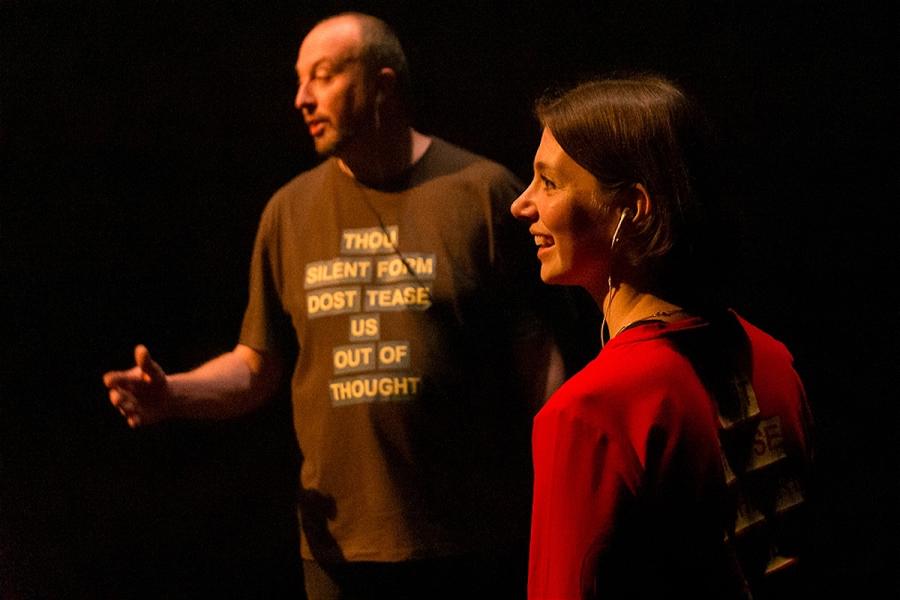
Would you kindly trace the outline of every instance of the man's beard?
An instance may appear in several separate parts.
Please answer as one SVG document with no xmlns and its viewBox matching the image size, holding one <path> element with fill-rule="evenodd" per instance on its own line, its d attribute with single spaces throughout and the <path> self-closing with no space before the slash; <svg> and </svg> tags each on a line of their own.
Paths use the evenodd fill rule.
<svg viewBox="0 0 900 600">
<path fill-rule="evenodd" d="M 330 136 L 325 136 L 314 141 L 317 153 L 322 157 L 329 157 L 334 156 L 339 157 L 342 152 L 359 137 L 360 133 L 366 128 L 358 121 L 338 127 L 334 127 Z M 345 124 L 347 120 L 354 120 L 352 119 L 344 119 Z"/>
<path fill-rule="evenodd" d="M 358 115 L 354 118 L 344 119 L 344 122 L 353 121 L 349 125 L 345 125 L 339 128 L 335 127 L 331 137 L 324 137 L 314 141 L 317 153 L 322 157 L 338 157 L 354 142 L 362 137 L 371 139 L 372 132 L 377 130 L 381 127 L 377 115 L 362 116 Z"/>
<path fill-rule="evenodd" d="M 328 157 L 335 156 L 345 144 L 346 136 L 345 138 L 344 132 L 336 132 L 336 135 L 330 138 L 314 139 L 315 150 L 320 157 Z"/>
</svg>

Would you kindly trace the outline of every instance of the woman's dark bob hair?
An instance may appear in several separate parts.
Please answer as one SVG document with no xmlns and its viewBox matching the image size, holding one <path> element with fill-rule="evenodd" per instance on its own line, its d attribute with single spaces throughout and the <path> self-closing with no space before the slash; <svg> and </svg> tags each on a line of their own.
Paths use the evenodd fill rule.
<svg viewBox="0 0 900 600">
<path fill-rule="evenodd" d="M 612 265 L 614 282 L 626 281 L 641 291 L 647 291 L 671 301 L 698 308 L 709 301 L 710 287 L 717 278 L 710 265 L 721 256 L 710 245 L 712 237 L 720 235 L 719 226 L 709 221 L 710 193 L 719 193 L 712 182 L 711 132 L 707 121 L 696 105 L 678 85 L 658 74 L 639 74 L 589 80 L 561 93 L 546 96 L 538 101 L 535 112 L 542 126 L 548 128 L 567 154 L 595 177 L 612 196 L 610 210 L 629 208 L 634 195 L 628 193 L 635 184 L 643 184 L 651 200 L 650 215 L 634 223 L 626 219 L 621 230 Z"/>
</svg>

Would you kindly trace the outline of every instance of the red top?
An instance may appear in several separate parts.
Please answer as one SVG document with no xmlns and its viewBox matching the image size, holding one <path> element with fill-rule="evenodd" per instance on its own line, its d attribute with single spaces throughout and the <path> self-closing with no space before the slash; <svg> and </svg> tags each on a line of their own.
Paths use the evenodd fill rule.
<svg viewBox="0 0 900 600">
<path fill-rule="evenodd" d="M 694 318 L 672 323 L 649 323 L 619 333 L 586 367 L 564 384 L 535 417 L 533 433 L 534 487 L 528 590 L 529 598 L 582 598 L 621 586 L 632 590 L 659 585 L 672 593 L 683 582 L 693 598 L 701 595 L 698 585 L 711 595 L 739 595 L 758 566 L 735 560 L 733 546 L 722 539 L 740 537 L 754 524 L 754 506 L 739 512 L 733 529 L 735 510 L 733 472 L 748 474 L 778 484 L 767 488 L 776 501 L 757 508 L 768 516 L 767 532 L 781 526 L 775 522 L 803 501 L 798 467 L 808 463 L 807 432 L 810 422 L 802 384 L 792 366 L 792 357 L 781 343 L 739 318 L 749 338 L 751 351 L 750 378 L 759 408 L 748 440 L 748 463 L 726 467 L 719 440 L 720 421 L 715 402 L 685 356 L 676 349 L 672 337 L 709 326 L 704 320 Z M 743 484 L 743 495 L 752 494 L 757 483 Z"/>
</svg>

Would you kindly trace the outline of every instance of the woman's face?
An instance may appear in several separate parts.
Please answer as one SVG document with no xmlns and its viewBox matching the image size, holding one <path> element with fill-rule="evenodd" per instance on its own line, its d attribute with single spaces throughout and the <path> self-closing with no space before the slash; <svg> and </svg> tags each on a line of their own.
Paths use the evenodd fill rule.
<svg viewBox="0 0 900 600">
<path fill-rule="evenodd" d="M 606 284 L 609 271 L 610 242 L 615 223 L 610 224 L 610 211 L 603 209 L 610 196 L 594 176 L 573 160 L 560 146 L 549 129 L 545 127 L 534 160 L 534 177 L 528 188 L 512 203 L 511 212 L 515 217 L 530 223 L 529 232 L 533 235 L 541 265 L 541 278 L 546 284 L 580 285 L 590 291 Z"/>
</svg>

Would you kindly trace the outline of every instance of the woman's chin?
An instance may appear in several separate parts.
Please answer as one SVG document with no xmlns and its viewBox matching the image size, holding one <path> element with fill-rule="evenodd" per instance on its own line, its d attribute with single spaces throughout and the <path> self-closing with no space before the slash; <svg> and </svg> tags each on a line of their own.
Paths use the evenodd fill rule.
<svg viewBox="0 0 900 600">
<path fill-rule="evenodd" d="M 566 283 L 564 275 L 555 270 L 546 267 L 542 267 L 540 273 L 541 280 L 546 284 L 551 285 L 565 285 Z"/>
</svg>

